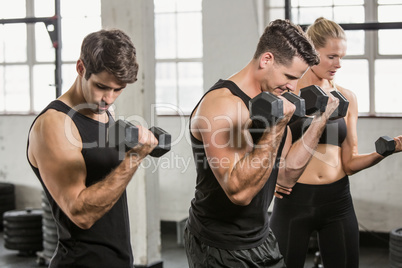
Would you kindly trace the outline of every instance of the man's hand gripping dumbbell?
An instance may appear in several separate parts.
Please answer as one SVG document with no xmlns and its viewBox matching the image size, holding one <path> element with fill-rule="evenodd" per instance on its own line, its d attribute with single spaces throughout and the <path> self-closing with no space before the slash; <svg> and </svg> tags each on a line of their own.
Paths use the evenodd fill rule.
<svg viewBox="0 0 402 268">
<path fill-rule="evenodd" d="M 141 127 L 137 127 L 127 121 L 123 120 L 117 120 L 114 124 L 110 126 L 108 135 L 109 147 L 115 147 L 119 150 L 123 150 L 125 152 L 129 151 L 140 143 L 139 138 L 144 135 L 140 135 L 139 131 L 144 131 Z M 171 135 L 162 129 L 158 127 L 152 127 L 148 130 L 155 136 L 153 137 L 157 139 L 157 144 L 149 154 L 154 157 L 159 157 L 170 151 L 171 147 Z"/>
<path fill-rule="evenodd" d="M 290 92 L 286 92 L 281 95 L 295 106 L 294 112 L 288 123 L 291 123 L 307 115 L 311 115 L 318 112 L 324 113 L 332 110 L 327 108 L 329 97 L 320 87 L 314 85 L 301 89 L 301 95 L 300 97 L 295 94 Z M 258 121 L 261 126 L 265 127 L 279 121 L 284 118 L 283 100 L 279 97 L 269 92 L 262 92 L 250 101 L 249 107 L 250 109 L 250 114 L 252 118 Z M 346 115 L 349 103 L 345 97 L 340 92 L 335 91 L 331 92 L 333 98 L 338 99 L 330 102 L 330 105 L 335 105 L 337 108 L 330 114 L 329 119 L 331 120 L 340 118 Z"/>
<path fill-rule="evenodd" d="M 296 95 L 290 92 L 286 92 L 280 96 L 286 99 L 293 104 L 293 107 L 289 106 L 289 108 L 284 107 L 284 102 L 282 98 L 275 95 L 269 92 L 262 92 L 254 98 L 250 100 L 249 104 L 250 116 L 259 126 L 264 127 L 275 124 L 286 116 L 289 116 L 289 122 L 297 120 L 297 118 L 305 116 L 305 107 L 304 100 Z"/>
</svg>

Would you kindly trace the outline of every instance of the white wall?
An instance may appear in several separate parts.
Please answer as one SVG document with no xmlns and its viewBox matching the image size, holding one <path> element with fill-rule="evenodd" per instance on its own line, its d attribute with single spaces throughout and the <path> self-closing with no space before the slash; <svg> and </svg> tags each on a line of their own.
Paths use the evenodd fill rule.
<svg viewBox="0 0 402 268">
<path fill-rule="evenodd" d="M 204 15 L 203 19 L 204 37 L 204 86 L 207 90 L 218 78 L 225 78 L 242 68 L 251 58 L 258 40 L 257 23 L 254 12 L 254 5 L 252 0 L 203 0 Z M 402 153 L 391 156 L 374 167 L 351 176 L 351 188 L 358 219 L 361 224 L 371 230 L 381 232 L 388 232 L 394 228 L 402 226 L 402 179 L 399 173 L 402 162 Z M 157 162 L 149 163 L 151 168 L 157 167 L 159 171 L 160 191 L 160 207 L 162 220 L 174 220 L 184 217 L 188 212 L 190 201 L 194 194 L 195 178 L 194 165 L 188 137 L 188 117 L 183 118 L 168 116 L 158 117 L 158 125 L 172 133 L 174 142 L 171 152 L 159 159 L 150 159 Z M 25 153 L 28 129 L 34 116 L 0 116 L 0 181 L 8 181 L 16 184 L 18 208 L 31 207 L 40 207 L 40 185 L 27 163 Z M 374 151 L 374 142 L 380 136 L 385 135 L 394 136 L 402 134 L 402 119 L 362 118 L 358 122 L 359 153 L 368 153 Z"/>
<path fill-rule="evenodd" d="M 15 184 L 16 205 L 18 209 L 30 207 L 33 208 L 41 208 L 41 193 L 42 189 L 39 181 L 33 172 L 27 161 L 26 152 L 28 133 L 30 126 L 34 119 L 34 116 L 0 116 L 0 181 Z"/>
<path fill-rule="evenodd" d="M 207 89 L 213 85 L 219 78 L 225 79 L 241 69 L 250 61 L 253 55 L 259 39 L 258 22 L 256 12 L 255 0 L 222 0 L 218 1 L 210 0 L 203 0 L 203 38 L 204 42 L 203 46 L 204 80 L 204 88 Z"/>
<path fill-rule="evenodd" d="M 151 159 L 159 162 L 151 163 L 153 167 L 158 167 L 159 171 L 161 219 L 167 221 L 180 221 L 188 217 L 188 211 L 190 202 L 194 195 L 196 173 L 189 139 L 188 122 L 188 117 L 164 116 L 158 118 L 158 125 L 167 131 L 172 134 L 172 148 L 170 152 L 158 159 Z"/>
</svg>

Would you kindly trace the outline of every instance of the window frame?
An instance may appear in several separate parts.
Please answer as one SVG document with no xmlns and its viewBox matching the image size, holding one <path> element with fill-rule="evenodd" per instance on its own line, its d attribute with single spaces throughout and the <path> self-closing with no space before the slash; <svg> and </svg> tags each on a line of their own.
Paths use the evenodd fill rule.
<svg viewBox="0 0 402 268">
<path fill-rule="evenodd" d="M 364 117 L 387 118 L 398 118 L 402 117 L 402 113 L 382 113 L 376 112 L 375 91 L 375 63 L 377 60 L 398 59 L 402 59 L 402 54 L 393 54 L 381 55 L 379 51 L 379 37 L 378 30 L 389 29 L 402 29 L 402 22 L 389 22 L 391 23 L 369 22 L 370 21 L 378 21 L 378 8 L 379 6 L 378 1 L 364 0 L 363 4 L 365 11 L 365 23 L 339 23 L 346 30 L 365 30 L 365 42 L 364 53 L 361 55 L 347 55 L 343 58 L 346 60 L 351 60 L 356 59 L 367 60 L 368 64 L 369 103 L 369 112 L 359 112 L 359 116 Z M 278 10 L 283 10 L 284 18 L 290 19 L 291 15 L 291 10 L 294 8 L 301 8 L 298 3 L 296 7 L 291 5 L 291 0 L 284 0 L 284 6 L 270 6 L 270 0 L 263 0 L 265 4 L 264 15 L 264 21 L 268 22 L 274 19 L 269 17 L 270 11 L 274 9 Z M 305 29 L 309 25 L 300 25 Z M 331 5 L 332 11 L 336 5 Z"/>
<path fill-rule="evenodd" d="M 34 17 L 35 13 L 35 1 L 29 0 L 25 0 L 25 18 L 0 19 L 0 25 L 4 25 L 12 23 L 26 24 L 26 49 L 27 57 L 24 62 L 0 62 L 0 67 L 6 68 L 8 66 L 26 66 L 28 70 L 28 80 L 27 85 L 30 87 L 26 94 L 29 94 L 29 109 L 21 111 L 12 111 L 5 109 L 0 111 L 0 115 L 37 115 L 42 108 L 35 107 L 35 88 L 34 69 L 39 66 L 55 66 L 54 71 L 50 72 L 48 77 L 52 77 L 49 86 L 51 86 L 50 90 L 54 91 L 53 99 L 58 97 L 66 91 L 70 87 L 66 81 L 69 76 L 70 71 L 64 68 L 64 66 L 76 64 L 76 60 L 69 59 L 67 60 L 62 60 L 62 42 L 61 27 L 71 23 L 63 23 L 63 19 L 72 19 L 69 17 L 61 16 L 63 10 L 60 4 L 61 0 L 54 0 L 54 13 L 49 17 Z M 36 48 L 36 24 L 42 23 L 48 33 L 49 47 L 53 47 L 54 54 L 54 59 L 50 60 L 38 60 Z M 93 19 L 94 17 L 84 15 L 78 18 L 89 19 Z M 1 99 L 5 102 L 7 98 L 3 99 L 4 93 L 0 91 Z M 97 29 L 102 26 L 94 24 Z M 50 93 L 46 93 L 46 97 L 50 97 Z"/>
<path fill-rule="evenodd" d="M 28 114 L 35 114 L 34 107 L 34 96 L 33 90 L 34 86 L 33 75 L 34 66 L 54 64 L 55 66 L 55 94 L 57 98 L 61 92 L 61 56 L 60 58 L 61 48 L 58 44 L 61 44 L 61 31 L 60 0 L 55 0 L 55 15 L 51 17 L 34 17 L 34 6 L 33 1 L 27 1 L 25 2 L 26 10 L 26 18 L 4 19 L 0 20 L 0 25 L 17 24 L 26 24 L 27 49 L 26 47 L 27 59 L 23 62 L 3 62 L 0 64 L 4 69 L 7 66 L 28 66 L 29 88 L 29 106 Z M 36 28 L 35 30 L 36 23 L 43 23 L 49 34 L 49 42 L 53 43 L 53 47 L 55 48 L 55 62 L 36 61 L 35 36 Z M 26 111 L 15 112 L 17 111 L 9 112 L 6 110 L 0 113 L 4 115 L 13 114 L 27 114 Z M 48 27 L 51 24 L 54 28 L 50 31 Z"/>
<path fill-rule="evenodd" d="M 155 72 L 157 69 L 157 65 L 160 63 L 171 63 L 175 65 L 175 86 L 176 84 L 175 97 L 176 103 L 171 105 L 176 106 L 177 110 L 169 112 L 168 111 L 158 110 L 158 103 L 156 103 L 156 112 L 158 116 L 163 116 L 190 115 L 191 111 L 183 111 L 180 105 L 180 93 L 179 82 L 180 78 L 179 69 L 179 63 L 199 63 L 203 66 L 203 54 L 199 57 L 179 57 L 179 53 L 177 52 L 178 46 L 176 42 L 175 51 L 175 57 L 159 58 L 155 56 Z M 198 11 L 180 11 L 176 8 L 172 11 L 163 11 L 154 13 L 155 19 L 159 15 L 173 14 L 175 17 L 175 30 L 176 34 L 174 37 L 177 42 L 178 36 L 177 37 L 178 28 L 177 21 L 180 14 L 200 12 L 202 18 L 202 8 Z M 155 88 L 157 95 L 157 84 Z M 157 30 L 155 28 L 155 34 L 157 34 Z M 201 32 L 201 39 L 202 37 L 202 30 Z M 202 22 L 201 27 L 202 29 Z"/>
</svg>

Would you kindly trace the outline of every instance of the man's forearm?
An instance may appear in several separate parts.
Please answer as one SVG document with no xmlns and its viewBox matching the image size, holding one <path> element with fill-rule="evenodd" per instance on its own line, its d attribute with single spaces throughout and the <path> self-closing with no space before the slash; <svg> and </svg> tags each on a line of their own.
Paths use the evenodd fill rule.
<svg viewBox="0 0 402 268">
<path fill-rule="evenodd" d="M 279 124 L 266 130 L 257 144 L 256 144 L 251 152 L 245 155 L 237 161 L 230 175 L 231 180 L 235 181 L 236 188 L 247 196 L 252 199 L 261 189 L 265 184 L 268 179 L 275 164 L 277 153 L 278 155 L 278 149 L 281 143 L 286 126 L 286 124 Z"/>
<path fill-rule="evenodd" d="M 113 207 L 125 190 L 135 173 L 141 163 L 141 159 L 134 157 L 126 157 L 119 166 L 115 169 L 101 181 L 86 188 L 78 195 L 77 200 L 73 203 L 74 205 L 70 210 L 73 221 L 81 228 L 86 229 L 90 227 Z"/>
</svg>

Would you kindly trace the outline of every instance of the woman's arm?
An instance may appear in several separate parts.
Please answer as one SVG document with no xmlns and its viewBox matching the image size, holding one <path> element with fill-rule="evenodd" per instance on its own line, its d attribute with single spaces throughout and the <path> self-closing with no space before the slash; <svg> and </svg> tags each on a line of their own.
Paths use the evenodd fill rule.
<svg viewBox="0 0 402 268">
<path fill-rule="evenodd" d="M 358 149 L 357 125 L 358 113 L 358 108 L 357 99 L 355 95 L 352 91 L 339 87 L 338 88 L 342 94 L 347 98 L 349 102 L 349 106 L 347 115 L 345 119 L 347 128 L 347 135 L 345 140 L 342 144 L 342 153 L 341 153 L 343 169 L 347 175 L 351 175 L 356 173 L 362 170 L 370 167 L 378 163 L 384 159 L 384 157 L 376 152 L 372 152 L 367 154 L 359 154 Z M 396 148 L 395 152 L 401 151 L 402 135 L 394 138 L 396 144 Z M 373 145 L 374 147 L 374 140 Z"/>
</svg>

